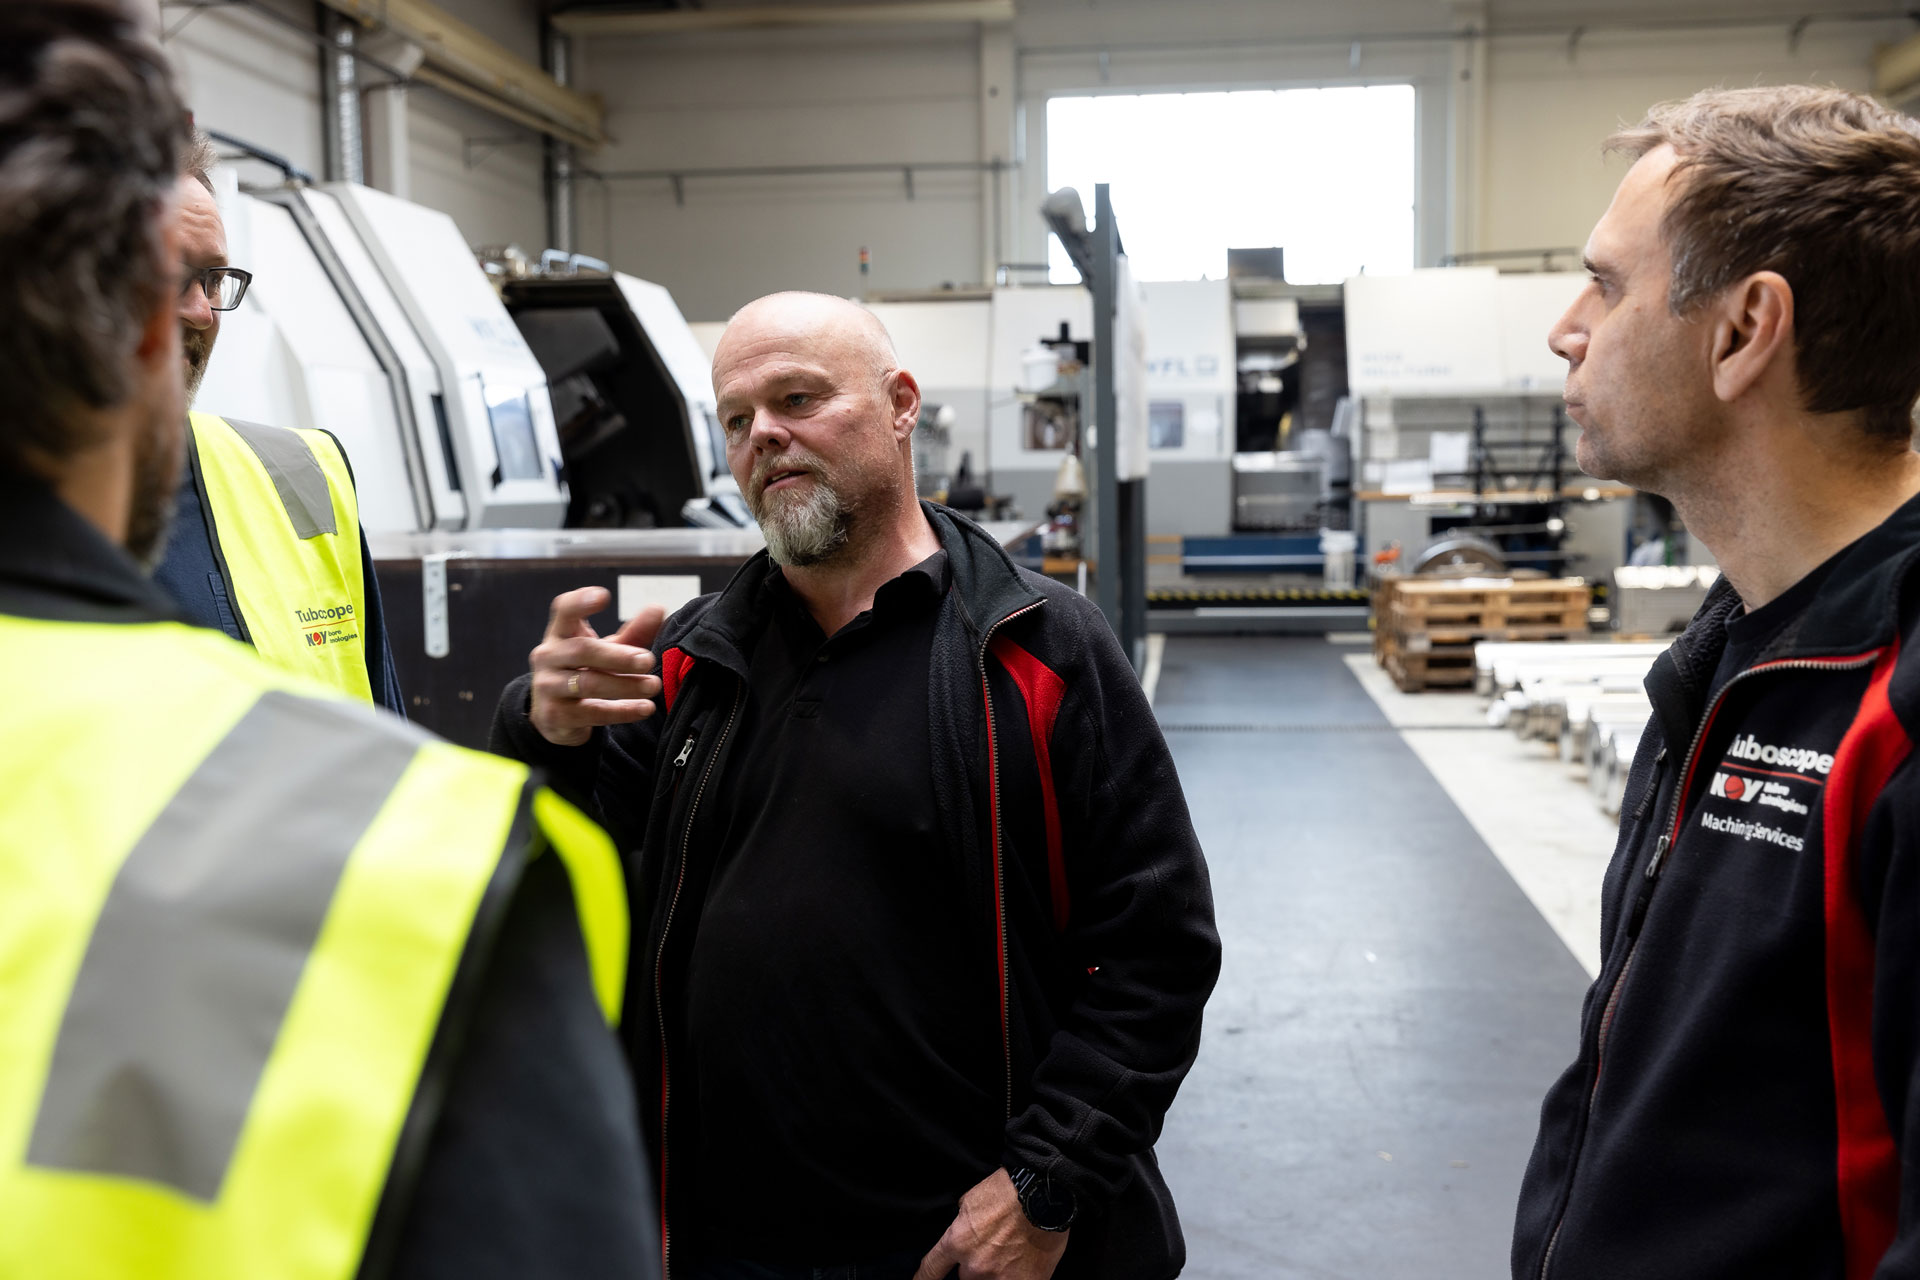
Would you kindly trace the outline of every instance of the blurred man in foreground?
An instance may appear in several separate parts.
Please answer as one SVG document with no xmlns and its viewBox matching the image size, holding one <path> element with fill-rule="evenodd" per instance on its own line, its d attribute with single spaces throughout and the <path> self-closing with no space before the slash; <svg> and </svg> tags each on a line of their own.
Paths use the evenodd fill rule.
<svg viewBox="0 0 1920 1280">
<path fill-rule="evenodd" d="M 224 636 L 181 624 L 141 571 L 163 543 L 184 447 L 177 186 L 185 118 L 160 48 L 110 0 L 13 0 L 0 6 L 0 358 L 8 399 L 0 414 L 0 1146 L 0 1277 L 553 1277 L 654 1275 L 658 1260 L 629 1080 L 608 1022 L 618 1018 L 628 927 L 616 856 L 603 834 L 511 762 L 459 750 L 268 664 Z"/>
</svg>

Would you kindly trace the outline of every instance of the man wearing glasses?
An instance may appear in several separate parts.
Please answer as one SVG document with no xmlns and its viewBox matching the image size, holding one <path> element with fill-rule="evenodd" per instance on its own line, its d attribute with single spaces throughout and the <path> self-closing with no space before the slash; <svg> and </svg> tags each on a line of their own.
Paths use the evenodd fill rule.
<svg viewBox="0 0 1920 1280">
<path fill-rule="evenodd" d="M 252 644 L 268 661 L 404 715 L 371 559 L 359 524 L 352 472 L 339 443 L 327 432 L 268 427 L 192 412 L 190 450 L 163 559 L 153 580 L 172 597 L 187 620 Z M 251 280 L 251 273 L 228 264 L 225 235 L 209 174 L 215 158 L 206 136 L 197 132 L 178 189 L 182 230 L 182 282 L 177 309 L 182 329 L 186 392 L 190 405 L 206 370 L 224 312 L 238 307 Z"/>
</svg>

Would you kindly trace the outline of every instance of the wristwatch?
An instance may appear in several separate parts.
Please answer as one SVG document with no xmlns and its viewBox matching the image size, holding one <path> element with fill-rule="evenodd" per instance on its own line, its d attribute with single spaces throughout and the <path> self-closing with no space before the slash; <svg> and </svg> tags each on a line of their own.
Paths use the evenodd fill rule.
<svg viewBox="0 0 1920 1280">
<path fill-rule="evenodd" d="M 1023 1210 L 1034 1227 L 1047 1232 L 1066 1232 L 1077 1217 L 1077 1202 L 1072 1192 L 1064 1186 L 1052 1183 L 1049 1178 L 1029 1168 L 1021 1167 L 1008 1170 Z"/>
</svg>

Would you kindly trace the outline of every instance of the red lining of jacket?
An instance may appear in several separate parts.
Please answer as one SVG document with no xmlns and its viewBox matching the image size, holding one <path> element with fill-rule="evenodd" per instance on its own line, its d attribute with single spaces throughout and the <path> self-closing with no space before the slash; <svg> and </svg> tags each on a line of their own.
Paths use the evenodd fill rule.
<svg viewBox="0 0 1920 1280">
<path fill-rule="evenodd" d="M 1837 750 L 1824 804 L 1825 973 L 1838 1135 L 1835 1161 L 1847 1280 L 1869 1280 L 1895 1237 L 1899 1210 L 1899 1157 L 1876 1082 L 1871 1044 L 1875 960 L 1873 935 L 1853 886 L 1857 847 L 1872 805 L 1914 745 L 1891 708 L 1888 692 L 1898 655 L 1898 639 L 1881 654 L 1853 722 Z"/>
<path fill-rule="evenodd" d="M 1003 634 L 994 637 L 989 648 L 1014 680 L 1026 705 L 1042 798 L 1053 923 L 1057 931 L 1065 932 L 1070 916 L 1070 896 L 1064 859 L 1061 823 L 1050 757 L 1050 740 L 1067 687 L 1063 679 L 1023 647 Z"/>
<path fill-rule="evenodd" d="M 695 662 L 692 656 L 675 646 L 661 654 L 660 670 L 663 684 L 662 710 L 669 712 L 687 673 Z"/>
</svg>

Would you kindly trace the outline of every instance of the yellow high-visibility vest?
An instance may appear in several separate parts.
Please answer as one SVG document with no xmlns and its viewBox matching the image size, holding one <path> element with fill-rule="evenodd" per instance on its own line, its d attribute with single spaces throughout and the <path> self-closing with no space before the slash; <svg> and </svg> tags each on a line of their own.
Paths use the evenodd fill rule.
<svg viewBox="0 0 1920 1280">
<path fill-rule="evenodd" d="M 552 848 L 570 874 L 595 993 L 610 1022 L 618 1020 L 630 928 L 620 868 L 609 838 L 510 760 L 460 749 L 317 685 L 281 673 L 223 635 L 175 623 L 77 624 L 0 616 L 0 1126 L 0 1279 L 353 1280 L 400 1144 L 425 1140 L 407 1121 L 470 934 L 499 918 L 521 862 Z M 46 681 L 47 671 L 112 672 L 111 680 Z"/>
<path fill-rule="evenodd" d="M 324 431 L 265 427 L 192 412 L 190 420 L 195 462 L 210 518 L 210 532 L 233 594 L 232 605 L 246 638 L 269 663 L 316 680 L 369 703 L 373 701 L 364 636 L 366 596 L 356 492 L 345 460 L 334 439 Z"/>
</svg>

